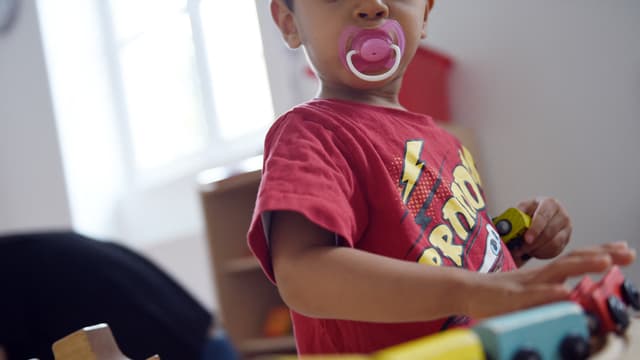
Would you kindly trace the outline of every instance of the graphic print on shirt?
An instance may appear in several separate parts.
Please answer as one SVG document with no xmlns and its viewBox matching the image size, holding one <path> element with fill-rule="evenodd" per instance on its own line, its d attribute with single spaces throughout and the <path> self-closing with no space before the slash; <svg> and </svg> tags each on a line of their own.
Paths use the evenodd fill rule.
<svg viewBox="0 0 640 360">
<path fill-rule="evenodd" d="M 420 158 L 424 142 L 420 140 L 410 140 L 405 143 L 405 150 L 401 180 L 402 192 L 402 201 L 406 204 L 412 193 L 414 188 L 420 177 L 425 163 Z"/>
<path fill-rule="evenodd" d="M 398 190 L 405 209 L 401 222 L 412 221 L 421 229 L 404 257 L 429 265 L 465 267 L 476 271 L 491 272 L 501 270 L 504 258 L 500 238 L 491 224 L 479 213 L 485 210 L 486 204 L 481 191 L 481 181 L 474 162 L 468 150 L 462 146 L 459 150 L 456 158 L 440 159 L 440 163 L 428 163 L 428 145 L 422 139 L 412 139 L 405 142 L 402 164 L 395 172 L 398 176 Z M 468 263 L 470 252 L 475 256 L 473 263 Z"/>
</svg>

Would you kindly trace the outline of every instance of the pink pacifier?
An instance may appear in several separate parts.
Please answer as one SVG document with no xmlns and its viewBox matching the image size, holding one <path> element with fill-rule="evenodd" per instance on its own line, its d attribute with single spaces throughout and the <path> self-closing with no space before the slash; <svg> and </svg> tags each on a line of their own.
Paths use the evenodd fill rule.
<svg viewBox="0 0 640 360">
<path fill-rule="evenodd" d="M 359 78 L 366 81 L 375 82 L 385 80 L 392 76 L 397 70 L 400 64 L 405 44 L 405 38 L 400 24 L 394 20 L 387 20 L 380 27 L 373 29 L 365 29 L 354 26 L 348 27 L 341 35 L 339 40 L 340 52 L 340 56 L 343 63 L 351 72 Z M 365 72 L 377 72 L 384 71 L 383 73 L 370 75 Z M 397 43 L 394 43 L 394 38 Z"/>
</svg>

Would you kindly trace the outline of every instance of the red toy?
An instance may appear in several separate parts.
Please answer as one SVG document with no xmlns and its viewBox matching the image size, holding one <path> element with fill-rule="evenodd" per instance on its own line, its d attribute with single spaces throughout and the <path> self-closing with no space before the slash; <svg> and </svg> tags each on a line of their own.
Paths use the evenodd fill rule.
<svg viewBox="0 0 640 360">
<path fill-rule="evenodd" d="M 590 330 L 592 334 L 602 335 L 614 331 L 620 334 L 624 333 L 630 322 L 630 318 L 626 306 L 630 306 L 637 310 L 640 310 L 640 297 L 637 289 L 630 281 L 626 280 L 620 269 L 614 265 L 597 284 L 589 276 L 585 276 L 572 291 L 570 298 L 581 305 L 590 319 Z"/>
<path fill-rule="evenodd" d="M 621 270 L 615 265 L 603 278 L 598 285 L 608 294 L 615 293 L 626 305 L 631 307 L 637 311 L 640 310 L 640 294 L 638 290 L 631 281 L 627 280 Z"/>
</svg>

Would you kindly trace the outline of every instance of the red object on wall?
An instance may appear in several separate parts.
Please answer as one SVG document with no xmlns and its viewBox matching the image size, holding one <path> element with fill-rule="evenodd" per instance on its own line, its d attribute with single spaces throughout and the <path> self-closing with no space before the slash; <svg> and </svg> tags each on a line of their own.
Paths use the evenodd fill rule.
<svg viewBox="0 0 640 360">
<path fill-rule="evenodd" d="M 426 114 L 431 116 L 436 120 L 447 122 L 451 120 L 451 115 L 449 89 L 449 81 L 451 72 L 453 65 L 453 60 L 445 55 L 427 47 L 421 46 L 418 49 L 414 58 L 407 68 L 404 76 L 402 85 L 399 96 L 400 103 L 410 111 Z"/>
</svg>

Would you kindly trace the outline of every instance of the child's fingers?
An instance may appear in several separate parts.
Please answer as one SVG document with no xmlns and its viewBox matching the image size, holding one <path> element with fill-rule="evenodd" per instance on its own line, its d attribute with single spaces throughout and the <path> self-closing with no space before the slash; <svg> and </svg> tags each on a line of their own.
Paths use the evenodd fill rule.
<svg viewBox="0 0 640 360">
<path fill-rule="evenodd" d="M 546 233 L 548 240 L 552 239 L 554 234 L 564 227 L 569 220 L 568 216 L 557 200 L 550 198 L 541 198 L 537 200 L 537 206 L 533 213 L 530 227 L 524 235 L 525 242 L 532 245 L 537 239 L 542 237 L 543 239 Z"/>
<path fill-rule="evenodd" d="M 610 257 L 611 255 L 614 264 L 624 266 L 629 265 L 635 261 L 636 257 L 636 249 L 627 249 L 625 250 L 617 250 L 610 253 Z"/>
<path fill-rule="evenodd" d="M 613 243 L 603 244 L 601 247 L 602 251 L 610 255 L 612 259 L 613 264 L 618 265 L 625 266 L 631 264 L 636 258 L 636 250 L 629 247 L 626 242 L 617 242 Z"/>
<path fill-rule="evenodd" d="M 570 255 L 562 257 L 542 267 L 534 280 L 536 282 L 551 283 L 562 283 L 568 278 L 575 276 L 583 275 L 589 273 L 597 273 L 602 272 L 609 268 L 613 263 L 612 257 L 607 253 L 571 253 Z"/>
<path fill-rule="evenodd" d="M 634 261 L 636 257 L 636 250 L 629 248 L 627 242 L 613 242 L 600 245 L 582 248 L 571 251 L 567 256 L 580 256 L 602 254 L 606 254 L 610 256 L 613 264 L 623 266 L 628 265 Z"/>
<path fill-rule="evenodd" d="M 626 243 L 609 243 L 600 245 L 577 249 L 541 267 L 530 269 L 521 269 L 511 272 L 491 274 L 486 278 L 487 282 L 481 281 L 476 281 L 487 294 L 485 298 L 494 298 L 496 302 L 472 301 L 469 309 L 473 312 L 471 316 L 479 318 L 493 316 L 501 313 L 519 310 L 552 302 L 567 300 L 571 291 L 563 285 L 566 279 L 590 273 L 602 273 L 615 264 L 620 265 L 626 265 L 635 259 L 635 250 L 629 248 Z"/>
<path fill-rule="evenodd" d="M 560 229 L 554 233 L 550 234 L 547 238 L 545 229 L 545 235 L 538 238 L 533 244 L 529 245 L 527 244 L 522 247 L 524 253 L 528 254 L 536 258 L 543 259 L 549 259 L 558 256 L 566 246 L 569 241 L 572 230 L 570 227 L 566 227 Z"/>
<path fill-rule="evenodd" d="M 560 209 L 555 214 L 550 220 L 544 229 L 540 236 L 544 238 L 553 239 L 558 233 L 563 232 L 566 239 L 563 243 L 567 243 L 571 234 L 572 230 L 572 226 L 571 221 L 568 215 L 563 213 Z"/>
<path fill-rule="evenodd" d="M 607 244 L 598 246 L 576 250 L 556 260 L 541 268 L 534 281 L 551 282 L 563 282 L 570 277 L 582 275 L 589 273 L 597 273 L 605 271 L 612 265 L 619 265 L 624 266 L 629 264 L 635 260 L 636 254 L 634 250 L 623 244 Z"/>
<path fill-rule="evenodd" d="M 538 205 L 538 199 L 529 199 L 521 202 L 517 205 L 517 208 L 523 212 L 530 216 L 532 216 L 536 209 Z"/>
</svg>

